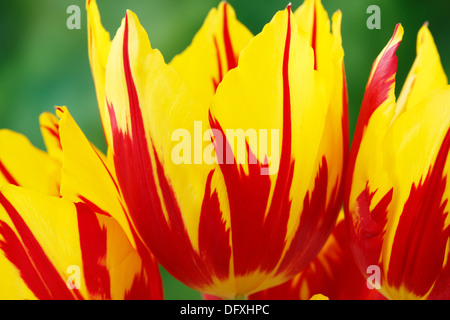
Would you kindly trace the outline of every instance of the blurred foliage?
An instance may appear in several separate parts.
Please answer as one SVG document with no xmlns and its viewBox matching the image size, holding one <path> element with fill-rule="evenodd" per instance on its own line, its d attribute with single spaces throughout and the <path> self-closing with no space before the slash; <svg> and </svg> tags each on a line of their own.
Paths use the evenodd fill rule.
<svg viewBox="0 0 450 320">
<path fill-rule="evenodd" d="M 0 5 L 0 127 L 14 130 L 24 134 L 38 147 L 44 147 L 39 131 L 38 116 L 45 111 L 53 111 L 54 105 L 66 105 L 89 139 L 101 149 L 105 151 L 105 143 L 97 109 L 95 94 L 87 53 L 87 36 L 85 2 L 78 0 L 18 0 L 14 1 L 2 1 Z M 322 0 L 330 16 L 338 9 L 343 12 L 342 33 L 345 55 L 345 66 L 348 84 L 350 124 L 351 136 L 355 126 L 366 83 L 373 61 L 390 38 L 396 24 L 401 22 L 405 29 L 405 35 L 397 53 L 399 61 L 396 92 L 400 90 L 415 57 L 417 32 L 425 21 L 429 21 L 429 27 L 435 39 L 446 74 L 450 76 L 450 18 L 450 0 L 413 1 L 409 0 Z M 98 0 L 104 26 L 114 37 L 127 8 L 137 13 L 142 24 L 149 34 L 152 47 L 160 49 L 167 62 L 187 47 L 200 27 L 210 8 L 218 4 L 220 0 L 131 0 L 127 1 L 111 0 Z M 255 34 L 259 33 L 275 12 L 286 7 L 288 0 L 228 0 L 236 11 L 238 19 Z M 182 285 L 162 270 L 167 299 L 200 299 L 200 294 Z M 65 9 L 73 3 L 81 7 L 82 26 L 81 30 L 69 30 L 66 26 L 66 21 L 69 16 Z M 367 6 L 377 4 L 381 10 L 381 29 L 368 30 L 366 22 L 370 15 L 366 13 Z M 292 5 L 294 10 L 301 4 L 302 0 L 293 0 Z"/>
</svg>

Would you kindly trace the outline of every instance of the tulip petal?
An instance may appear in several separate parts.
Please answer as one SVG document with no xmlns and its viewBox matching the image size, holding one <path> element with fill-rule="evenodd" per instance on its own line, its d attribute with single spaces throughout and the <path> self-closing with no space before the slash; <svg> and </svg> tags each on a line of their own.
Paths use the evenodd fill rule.
<svg viewBox="0 0 450 320">
<path fill-rule="evenodd" d="M 449 188 L 447 182 L 448 167 L 447 162 L 450 145 L 450 114 L 442 106 L 447 104 L 450 100 L 450 86 L 434 90 L 419 103 L 400 114 L 387 132 L 385 140 L 385 152 L 387 156 L 387 160 L 391 165 L 389 173 L 394 187 L 394 200 L 397 205 L 390 210 L 388 228 L 389 232 L 386 237 L 384 265 L 386 269 L 390 290 L 399 290 L 392 296 L 411 295 L 425 298 L 445 264 L 448 241 L 450 234 L 448 211 Z"/>
<path fill-rule="evenodd" d="M 425 296 L 441 271 L 446 257 L 447 243 L 450 238 L 450 228 L 444 224 L 449 212 L 444 211 L 448 201 L 448 195 L 444 196 L 446 185 L 446 176 L 442 176 L 450 145 L 450 129 L 445 138 L 436 160 L 434 167 L 419 185 L 413 185 L 408 199 L 405 203 L 396 230 L 391 252 L 387 278 L 390 286 L 398 288 L 402 285 L 419 297 Z"/>
<path fill-rule="evenodd" d="M 59 195 L 60 177 L 60 163 L 41 150 L 35 147 L 29 142 L 27 138 L 20 134 L 9 130 L 4 129 L 0 131 L 0 184 L 7 183 L 25 187 L 50 195 Z"/>
<path fill-rule="evenodd" d="M 392 38 L 375 62 L 366 90 L 351 152 L 345 200 L 345 205 L 354 252 L 361 271 L 372 265 L 378 266 L 382 274 L 382 289 L 387 297 L 405 299 L 409 298 L 446 297 L 448 291 L 442 283 L 436 283 L 437 279 L 448 284 L 449 278 L 447 271 L 450 233 L 448 211 L 447 160 L 450 146 L 450 115 L 446 107 L 450 98 L 450 87 L 446 85 L 446 78 L 440 71 L 439 58 L 430 34 L 425 26 L 419 33 L 418 56 L 409 75 L 397 106 L 395 102 L 394 88 L 397 60 L 394 54 L 403 33 L 398 25 Z"/>
<path fill-rule="evenodd" d="M 145 274 L 140 281 L 136 281 L 143 272 L 141 260 L 128 241 L 120 227 L 113 219 L 101 214 L 96 214 L 83 204 L 75 204 L 64 199 L 45 196 L 16 186 L 4 186 L 0 192 L 0 268 L 1 272 L 0 293 L 4 299 L 36 298 L 41 299 L 122 299 L 137 286 L 148 286 Z M 70 276 L 77 268 L 80 273 L 79 288 L 74 287 L 78 281 L 71 282 Z M 11 282 L 15 284 L 12 291 L 6 291 Z"/>
<path fill-rule="evenodd" d="M 159 51 L 151 48 L 147 35 L 133 12 L 128 11 L 116 36 L 113 41 L 107 67 L 106 94 L 112 128 L 112 154 L 120 188 L 129 211 L 132 222 L 143 241 L 151 250 L 163 266 L 176 277 L 195 288 L 202 289 L 213 282 L 212 277 L 224 278 L 228 277 L 230 256 L 229 235 L 221 221 L 219 196 L 212 186 L 215 179 L 211 173 L 212 165 L 199 164 L 190 162 L 175 164 L 171 151 L 177 143 L 169 139 L 178 129 L 194 135 L 194 121 L 207 125 L 207 115 L 204 105 L 197 102 L 187 86 L 179 77 L 173 68 L 166 65 Z M 218 247 L 204 247 L 199 245 L 199 226 L 209 226 L 211 231 L 221 235 Z M 225 250 L 216 255 L 223 257 L 220 261 L 206 260 L 207 254 L 204 250 L 220 250 Z M 203 208 L 209 210 L 207 215 L 202 217 L 207 221 L 200 223 Z M 220 263 L 220 269 L 212 266 Z M 200 141 L 200 148 L 206 142 Z M 200 139 L 202 139 L 202 132 L 200 128 Z"/>
<path fill-rule="evenodd" d="M 246 46 L 251 39 L 252 35 L 245 26 L 238 21 L 231 5 L 226 2 L 221 2 L 217 8 L 211 9 L 203 25 L 194 38 L 191 45 L 182 53 L 177 56 L 169 63 L 177 72 L 195 94 L 205 100 L 206 104 L 211 99 L 223 77 L 228 71 L 236 67 L 240 51 Z"/>
<path fill-rule="evenodd" d="M 289 6 L 285 11 L 278 12 L 275 16 L 241 53 L 238 67 L 226 74 L 213 99 L 211 110 L 211 127 L 220 131 L 226 138 L 226 143 L 217 149 L 224 159 L 231 153 L 235 162 L 221 164 L 220 169 L 224 177 L 230 205 L 229 214 L 223 215 L 230 220 L 237 291 L 242 292 L 262 289 L 266 286 L 272 286 L 292 276 L 309 263 L 324 242 L 331 229 L 338 212 L 328 215 L 323 198 L 328 189 L 328 162 L 319 152 L 328 106 L 324 100 L 327 94 L 324 88 L 324 81 L 314 69 L 314 54 L 306 38 L 300 35 Z M 257 139 L 253 139 L 249 133 L 245 138 L 245 148 L 237 149 L 235 137 L 227 131 L 240 129 L 245 133 L 259 128 L 266 129 L 265 133 L 255 132 Z M 279 132 L 280 140 L 261 151 L 259 141 L 272 130 Z M 260 170 L 269 165 L 275 170 L 272 175 L 262 175 Z M 314 245 L 305 248 L 305 238 Z M 263 280 L 272 276 L 272 280 Z"/>
<path fill-rule="evenodd" d="M 327 12 L 322 5 L 320 0 L 306 0 L 294 13 L 294 17 L 300 30 L 306 33 L 309 39 L 310 44 L 314 51 L 314 69 L 323 71 L 324 72 L 333 70 L 330 57 L 330 52 L 333 52 L 333 38 L 338 35 L 330 33 L 330 23 Z"/>
<path fill-rule="evenodd" d="M 402 26 L 398 24 L 395 29 L 392 37 L 389 42 L 374 61 L 366 88 L 365 93 L 361 107 L 360 113 L 352 144 L 350 166 L 354 161 L 357 153 L 360 147 L 361 141 L 370 120 L 377 121 L 372 119 L 373 114 L 379 109 L 378 113 L 384 113 L 379 121 L 383 119 L 389 123 L 392 119 L 393 107 L 395 100 L 395 77 L 397 70 L 397 58 L 395 54 L 398 47 L 402 39 L 404 31 Z"/>
<path fill-rule="evenodd" d="M 330 199 L 335 185 L 339 185 L 343 183 L 343 174 L 349 150 L 348 109 L 347 96 L 347 91 L 343 59 L 344 54 L 342 46 L 341 31 L 342 12 L 338 11 L 333 14 L 330 33 L 330 22 L 327 11 L 324 8 L 320 0 L 306 0 L 294 13 L 294 17 L 298 25 L 300 31 L 306 34 L 314 51 L 314 67 L 320 74 L 324 76 L 327 86 L 329 105 L 324 132 L 322 139 L 320 154 L 324 155 L 326 159 L 332 159 L 334 165 L 329 167 L 328 179 L 329 183 L 327 199 Z M 338 188 L 341 192 L 331 201 L 340 202 L 342 197 L 343 188 Z M 343 134 L 336 134 L 341 131 Z"/>
<path fill-rule="evenodd" d="M 397 24 L 392 37 L 375 61 L 372 67 L 362 104 L 350 152 L 344 204 L 352 240 L 357 245 L 353 248 L 360 270 L 366 270 L 369 265 L 379 265 L 380 261 L 388 209 L 392 202 L 393 190 L 390 184 L 383 152 L 372 152 L 381 149 L 384 136 L 379 132 L 386 132 L 395 114 L 395 95 L 394 90 L 397 67 L 397 58 L 395 54 L 403 35 L 403 27 Z"/>
<path fill-rule="evenodd" d="M 44 112 L 39 117 L 41 132 L 45 145 L 47 149 L 47 153 L 52 157 L 62 163 L 62 148 L 59 135 L 59 121 L 57 117 L 49 112 Z"/>
<path fill-rule="evenodd" d="M 421 101 L 428 93 L 437 88 L 447 85 L 448 81 L 442 66 L 438 52 L 432 36 L 426 23 L 419 31 L 417 37 L 417 55 L 413 65 L 408 75 L 397 102 L 397 107 L 396 114 L 411 107 Z"/>
<path fill-rule="evenodd" d="M 349 182 L 346 187 L 346 200 L 350 200 L 350 203 L 354 203 L 355 199 L 360 195 L 361 191 L 366 189 L 367 181 L 375 182 L 372 190 L 378 190 L 374 203 L 376 203 L 387 193 L 389 189 L 379 190 L 379 186 L 382 185 L 382 179 L 387 178 L 379 173 L 384 171 L 379 167 L 384 161 L 374 161 L 373 157 L 381 157 L 381 153 L 373 153 L 372 150 L 381 146 L 382 137 L 378 133 L 383 128 L 387 130 L 394 115 L 395 107 L 395 95 L 394 91 L 395 79 L 397 68 L 397 57 L 394 55 L 403 35 L 403 29 L 401 25 L 397 25 L 392 38 L 376 59 L 373 65 L 362 104 L 355 133 L 352 144 L 349 160 L 348 176 Z M 372 165 L 378 165 L 378 168 L 363 168 L 359 169 L 355 162 L 361 163 L 365 166 Z M 364 161 L 363 157 L 369 159 L 373 159 L 370 161 Z M 373 173 L 373 177 L 367 177 L 369 173 Z M 364 174 L 360 174 L 359 170 L 363 170 Z M 350 186 L 352 186 L 352 194 L 350 194 Z M 361 142 L 363 137 L 365 142 Z"/>
<path fill-rule="evenodd" d="M 129 239 L 134 244 L 133 238 L 130 226 L 126 215 L 125 206 L 122 202 L 120 191 L 114 176 L 114 172 L 109 169 L 99 151 L 95 150 L 74 121 L 66 107 L 61 107 L 57 109 L 57 114 L 60 119 L 59 131 L 64 159 L 62 171 L 61 195 L 75 202 L 82 201 L 88 204 L 92 210 L 113 216 L 123 228 Z"/>
<path fill-rule="evenodd" d="M 64 157 L 62 172 L 61 195 L 73 201 L 81 201 L 85 203 L 94 211 L 103 213 L 105 215 L 111 216 L 120 224 L 132 245 L 139 253 L 152 283 L 150 287 L 150 298 L 154 299 L 158 299 L 162 298 L 161 281 L 156 261 L 145 246 L 140 243 L 141 242 L 132 224 L 117 181 L 114 170 L 108 165 L 103 155 L 93 146 L 89 142 L 75 122 L 65 106 L 57 109 L 57 113 L 60 118 L 60 129 L 61 141 Z"/>
<path fill-rule="evenodd" d="M 99 111 L 107 144 L 109 145 L 111 138 L 111 132 L 105 97 L 105 83 L 106 65 L 111 44 L 110 35 L 102 26 L 99 12 L 97 4 L 95 0 L 87 0 L 86 5 L 88 21 L 88 37 L 89 59 L 97 97 Z"/>
</svg>

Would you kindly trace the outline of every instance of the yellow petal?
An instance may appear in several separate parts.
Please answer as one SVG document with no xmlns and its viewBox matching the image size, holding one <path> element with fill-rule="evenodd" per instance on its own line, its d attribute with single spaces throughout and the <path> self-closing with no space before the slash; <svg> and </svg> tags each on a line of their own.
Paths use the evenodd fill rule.
<svg viewBox="0 0 450 320">
<path fill-rule="evenodd" d="M 3 187 L 0 194 L 1 248 L 0 253 L 7 258 L 2 260 L 1 268 L 11 269 L 11 263 L 17 269 L 16 278 L 5 279 L 3 271 L 1 275 L 2 279 L 1 283 L 12 281 L 16 283 L 25 282 L 28 288 L 38 299 L 49 299 L 53 298 L 66 299 L 76 298 L 78 294 L 87 295 L 85 287 L 75 291 L 67 289 L 66 282 L 70 275 L 65 272 L 71 266 L 82 267 L 82 259 L 80 249 L 77 217 L 75 206 L 70 202 L 54 197 L 48 197 L 38 193 L 18 187 L 8 185 Z M 19 285 L 16 290 L 7 293 L 1 288 L 0 292 L 10 299 L 22 299 Z"/>
<path fill-rule="evenodd" d="M 50 197 L 19 187 L 9 185 L 1 188 L 0 195 L 0 294 L 2 298 L 11 299 L 35 298 L 42 299 L 122 299 L 130 297 L 130 292 L 136 293 L 136 287 L 148 287 L 148 279 L 142 267 L 142 261 L 115 220 L 103 214 L 96 214 L 84 204 L 75 204 L 65 199 Z"/>
<path fill-rule="evenodd" d="M 409 194 L 409 190 L 412 183 L 418 185 L 420 180 L 427 175 L 429 169 L 432 165 L 450 125 L 450 109 L 442 107 L 450 104 L 450 86 L 445 86 L 434 91 L 420 102 L 398 116 L 392 123 L 383 140 L 383 152 L 385 153 L 391 182 L 396 189 L 403 190 Z"/>
<path fill-rule="evenodd" d="M 95 0 L 87 0 L 86 5 L 88 21 L 88 37 L 89 57 L 97 98 L 99 111 L 107 144 L 109 145 L 111 133 L 110 125 L 108 116 L 106 115 L 107 109 L 105 99 L 105 77 L 107 60 L 111 44 L 109 33 L 102 26 L 99 12 L 97 4 Z"/>
<path fill-rule="evenodd" d="M 60 177 L 60 170 L 61 166 L 60 162 L 50 156 L 46 153 L 32 145 L 27 138 L 20 134 L 3 128 L 0 132 L 0 184 L 9 183 L 26 187 L 50 195 L 59 195 Z"/>
<path fill-rule="evenodd" d="M 117 220 L 124 230 L 134 247 L 135 245 L 134 240 L 128 220 L 126 211 L 126 207 L 121 198 L 121 194 L 115 178 L 115 173 L 107 165 L 104 159 L 100 154 L 90 143 L 84 135 L 71 116 L 66 107 L 57 108 L 57 115 L 61 118 L 60 123 L 60 133 L 64 159 L 62 168 L 61 195 L 75 202 L 82 201 L 86 203 L 98 212 L 104 212 L 112 216 Z"/>
<path fill-rule="evenodd" d="M 325 78 L 327 89 L 328 113 L 320 150 L 319 154 L 324 155 L 329 162 L 333 159 L 332 161 L 334 165 L 329 167 L 329 178 L 328 195 L 327 199 L 332 200 L 332 193 L 336 185 L 342 184 L 343 179 L 342 174 L 349 147 L 347 91 L 343 60 L 344 53 L 342 48 L 341 27 L 342 13 L 339 11 L 335 12 L 332 18 L 331 31 L 330 30 L 330 19 L 320 0 L 306 0 L 294 13 L 294 17 L 298 25 L 300 32 L 304 33 L 309 40 L 309 42 L 314 51 L 314 68 Z"/>
<path fill-rule="evenodd" d="M 314 63 L 315 69 L 324 72 L 332 72 L 333 69 L 330 57 L 334 56 L 333 47 L 334 37 L 337 36 L 330 33 L 330 23 L 327 12 L 322 5 L 320 0 L 306 0 L 294 13 L 294 17 L 298 25 L 298 28 L 307 35 L 310 44 L 314 51 L 315 62 Z M 342 56 L 342 49 L 340 49 L 341 53 Z"/>
<path fill-rule="evenodd" d="M 248 43 L 251 39 L 252 35 L 245 26 L 238 21 L 231 5 L 225 2 L 221 2 L 217 8 L 211 9 L 203 25 L 195 36 L 190 46 L 182 53 L 178 55 L 172 60 L 170 64 L 198 97 L 204 100 L 207 106 L 223 77 L 227 71 L 237 66 L 238 59 L 240 52 Z"/>
<path fill-rule="evenodd" d="M 41 132 L 45 145 L 47 149 L 47 153 L 52 157 L 62 163 L 62 151 L 60 139 L 59 134 L 59 120 L 56 116 L 49 112 L 44 112 L 39 117 Z"/>
<path fill-rule="evenodd" d="M 437 49 L 432 36 L 426 23 L 419 31 L 417 37 L 417 55 L 413 65 L 408 75 L 398 99 L 396 113 L 398 113 L 415 105 L 434 89 L 447 85 L 448 81 L 443 69 Z"/>
<path fill-rule="evenodd" d="M 404 291 L 391 288 L 386 289 L 392 297 L 397 297 L 401 294 L 407 296 L 414 292 L 419 296 L 423 296 L 430 288 L 435 279 L 428 277 L 443 266 L 446 253 L 446 244 L 448 240 L 448 234 L 447 230 L 450 224 L 450 217 L 444 213 L 450 209 L 447 200 L 450 196 L 450 186 L 444 181 L 443 189 L 437 184 L 448 175 L 450 167 L 446 153 L 438 161 L 438 154 L 449 145 L 444 146 L 443 142 L 447 135 L 450 127 L 450 116 L 449 109 L 441 106 L 450 105 L 450 85 L 435 90 L 418 103 L 403 111 L 394 121 L 385 136 L 383 147 L 386 161 L 389 165 L 387 170 L 394 192 L 393 201 L 389 211 L 389 216 L 383 248 L 383 265 L 386 272 L 391 272 L 387 279 L 392 283 L 402 282 L 399 277 L 409 278 L 404 281 L 410 289 Z M 404 243 L 400 239 L 405 238 L 409 240 L 407 246 L 412 245 L 415 249 L 414 256 L 419 257 L 417 262 L 406 262 L 413 261 L 412 253 L 407 254 Z M 425 192 L 432 192 L 419 202 L 420 196 Z M 404 227 L 408 221 L 417 221 L 418 227 L 414 224 Z M 420 282 L 428 284 L 425 289 L 417 286 Z M 420 217 L 426 219 L 427 223 L 418 223 Z M 445 210 L 441 213 L 439 207 L 445 204 Z M 442 173 L 434 173 L 441 166 Z M 400 265 L 398 259 L 402 260 L 405 265 Z M 404 268 L 409 271 L 397 272 Z M 427 276 L 422 275 L 427 269 Z M 432 205 L 434 200 L 438 207 Z M 420 215 L 414 216 L 417 211 Z M 411 272 L 409 277 L 404 276 Z M 434 174 L 440 174 L 434 178 Z"/>
</svg>

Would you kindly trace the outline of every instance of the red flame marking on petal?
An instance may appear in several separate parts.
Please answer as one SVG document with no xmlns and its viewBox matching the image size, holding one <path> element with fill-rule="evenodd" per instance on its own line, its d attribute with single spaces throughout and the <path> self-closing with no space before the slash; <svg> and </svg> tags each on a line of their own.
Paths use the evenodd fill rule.
<svg viewBox="0 0 450 320">
<path fill-rule="evenodd" d="M 106 266 L 107 244 L 107 233 L 105 227 L 100 226 L 98 219 L 93 211 L 91 211 L 87 205 L 82 203 L 76 203 L 80 244 L 82 257 L 85 283 L 90 296 L 96 299 L 111 300 L 110 279 L 109 271 Z"/>
<path fill-rule="evenodd" d="M 4 177 L 8 183 L 18 186 L 19 186 L 19 184 L 15 178 L 14 178 L 1 161 L 0 162 L 0 172 Z"/>
<path fill-rule="evenodd" d="M 236 59 L 231 41 L 228 25 L 227 10 L 227 5 L 228 5 L 225 1 L 224 5 L 223 24 L 223 36 L 225 48 L 226 53 L 228 70 L 230 70 L 236 67 L 237 65 Z"/>
<path fill-rule="evenodd" d="M 349 199 L 353 177 L 353 173 L 356 160 L 363 137 L 365 128 L 366 128 L 372 115 L 375 111 L 387 98 L 392 86 L 395 82 L 395 77 L 397 70 L 398 60 L 396 56 L 396 51 L 400 43 L 399 42 L 389 48 L 380 59 L 376 69 L 373 72 L 372 79 L 367 85 L 361 107 L 355 131 L 349 156 L 349 160 L 346 175 L 346 183 L 344 199 L 345 212 L 349 212 Z M 388 45 L 389 46 L 394 39 L 393 35 Z M 397 25 L 394 32 L 395 35 L 399 26 Z"/>
<path fill-rule="evenodd" d="M 445 222 L 448 212 L 444 211 L 448 201 L 444 196 L 448 176 L 443 175 L 450 147 L 450 128 L 444 139 L 432 169 L 430 169 L 425 179 L 420 181 L 417 187 L 413 184 L 408 198 L 404 205 L 403 209 L 394 238 L 388 272 L 388 282 L 396 288 L 403 284 L 410 290 L 419 296 L 425 295 L 432 286 L 441 270 L 443 264 L 447 242 L 450 237 L 450 227 L 444 228 Z"/>
<path fill-rule="evenodd" d="M 9 226 L 4 222 L 0 222 L 0 233 L 4 236 L 4 241 L 0 242 L 1 249 L 5 252 L 5 256 L 16 266 L 20 272 L 22 278 L 37 297 L 41 299 L 62 299 L 66 300 L 79 299 L 83 299 L 77 290 L 69 290 L 61 276 L 19 213 L 2 193 L 0 193 L 0 203 L 6 211 L 20 236 L 21 240 L 17 237 Z"/>
</svg>

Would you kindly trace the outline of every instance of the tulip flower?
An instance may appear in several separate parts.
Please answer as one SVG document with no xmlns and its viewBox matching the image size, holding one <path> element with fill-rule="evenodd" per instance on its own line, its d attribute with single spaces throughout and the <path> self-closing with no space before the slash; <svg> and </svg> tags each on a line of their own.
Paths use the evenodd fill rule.
<svg viewBox="0 0 450 320">
<path fill-rule="evenodd" d="M 331 300 L 385 300 L 384 296 L 375 289 L 377 288 L 369 287 L 366 280 L 360 272 L 355 262 L 350 246 L 349 236 L 345 224 L 343 211 L 341 211 L 336 225 L 327 241 L 315 259 L 302 271 L 292 279 L 280 285 L 251 295 L 248 299 L 257 300 L 309 300 L 316 296 L 321 294 Z"/>
<path fill-rule="evenodd" d="M 0 299 L 56 299 L 61 300 L 84 299 L 146 299 L 151 297 L 150 281 L 140 257 L 117 222 L 110 216 L 93 212 L 87 205 L 45 195 L 41 193 L 6 183 L 0 190 Z"/>
<path fill-rule="evenodd" d="M 450 146 L 450 88 L 431 34 L 426 24 L 419 31 L 417 39 L 417 56 L 397 101 L 395 95 L 395 78 L 397 67 L 397 58 L 395 54 L 403 35 L 403 28 L 399 24 L 395 29 L 393 36 L 374 62 L 366 88 L 351 150 L 345 192 L 345 208 L 352 248 L 359 270 L 367 276 L 367 269 L 371 269 L 373 278 L 379 277 L 378 285 L 385 296 L 392 299 L 450 299 L 449 229 L 448 202 L 449 193 L 447 181 L 448 163 L 448 153 Z"/>
<path fill-rule="evenodd" d="M 12 200 L 17 201 L 17 205 L 9 205 L 2 202 L 3 209 L 9 214 L 8 208 L 17 212 L 21 216 L 32 214 L 32 224 L 24 223 L 28 230 L 25 234 L 19 230 L 14 231 L 16 240 L 28 234 L 37 238 L 32 247 L 24 246 L 21 255 L 16 257 L 11 254 L 12 246 L 18 246 L 19 242 L 8 243 L 4 232 L 10 232 L 10 237 L 15 236 L 8 228 L 14 228 L 16 223 L 11 224 L 0 215 L 0 222 L 5 226 L 0 233 L 0 240 L 5 241 L 0 244 L 0 270 L 7 268 L 9 272 L 0 273 L 0 297 L 11 299 L 33 298 L 44 299 L 65 299 L 72 298 L 95 299 L 163 299 L 162 283 L 157 262 L 138 236 L 128 221 L 127 209 L 117 184 L 113 165 L 104 154 L 90 143 L 76 124 L 66 107 L 57 108 L 57 117 L 49 112 L 43 113 L 40 118 L 40 125 L 47 152 L 40 150 L 32 145 L 23 135 L 7 130 L 0 130 L 0 185 L 11 184 L 28 189 L 19 189 L 10 195 Z M 50 229 L 56 239 L 66 232 L 66 224 L 60 221 L 63 217 L 75 227 L 80 224 L 78 240 L 74 231 L 72 239 L 66 244 L 52 241 L 50 237 L 40 239 L 34 234 L 40 230 Z M 71 265 L 75 265 L 85 272 L 80 277 L 82 284 L 79 292 L 65 289 L 63 279 L 67 278 L 66 268 Z M 41 194 L 43 199 L 39 202 L 36 197 L 29 201 L 29 208 L 21 207 L 21 202 L 15 199 L 21 199 L 23 193 L 27 196 L 27 190 L 35 191 Z M 66 262 L 67 255 L 62 255 L 60 260 L 53 261 L 52 255 L 62 250 L 68 250 L 82 255 L 83 259 L 71 259 L 72 263 Z M 86 224 L 79 219 L 97 223 L 99 236 L 85 228 L 81 229 L 81 223 Z M 29 257 L 24 254 L 34 248 L 41 251 L 39 255 Z M 36 264 L 36 260 L 47 259 L 48 263 L 41 265 L 43 270 Z M 96 242 L 101 248 L 107 245 L 106 252 L 96 252 Z M 41 284 L 30 280 L 39 275 L 43 278 Z M 46 196 L 61 197 L 60 203 L 46 198 Z M 90 213 L 77 217 L 78 208 Z M 30 262 L 37 267 L 22 269 Z M 107 234 L 117 238 L 113 241 L 105 238 Z M 39 286 L 49 288 L 38 293 Z M 58 284 L 59 289 L 51 290 L 53 284 Z M 44 215 L 46 219 L 38 220 L 37 215 Z M 56 219 L 50 213 L 64 216 Z M 117 258 L 125 261 L 122 268 Z M 75 191 L 80 186 L 83 195 Z M 100 261 L 88 261 L 94 257 Z M 100 282 L 92 287 L 89 283 Z M 49 269 L 53 270 L 51 274 L 46 275 Z M 83 202 L 87 207 L 78 205 Z"/>
<path fill-rule="evenodd" d="M 161 280 L 157 264 L 152 255 L 135 238 L 125 217 L 124 207 L 120 205 L 121 197 L 106 163 L 106 157 L 88 142 L 65 108 L 57 108 L 61 120 L 49 113 L 42 114 L 40 118 L 42 134 L 47 148 L 45 152 L 33 146 L 23 135 L 7 130 L 0 130 L 0 299 L 159 299 L 163 297 Z M 90 193 L 91 187 L 84 190 L 92 201 L 75 196 L 69 187 L 80 179 L 92 186 L 99 177 L 102 184 L 95 194 Z M 82 151 L 82 160 L 76 156 Z M 92 158 L 99 162 L 92 165 Z M 68 281 L 73 277 L 75 282 Z"/>
<path fill-rule="evenodd" d="M 254 39 L 244 26 L 238 22 L 230 5 L 224 2 L 211 11 L 189 47 L 167 64 L 158 50 L 151 47 L 147 34 L 132 11 L 128 11 L 112 42 L 102 26 L 95 1 L 87 1 L 89 27 L 90 59 L 102 122 L 109 150 L 107 160 L 111 166 L 126 207 L 126 216 L 131 226 L 165 269 L 182 282 L 196 290 L 225 298 L 244 296 L 289 280 L 312 261 L 325 242 L 333 227 L 341 205 L 343 174 L 348 142 L 346 90 L 340 32 L 341 12 L 333 16 L 331 33 L 329 17 L 319 1 L 308 0 L 293 14 L 289 6 L 277 14 Z M 79 178 L 77 183 L 70 186 L 71 194 L 90 201 L 95 188 L 85 188 L 87 183 Z M 241 135 L 241 154 L 237 154 L 230 130 L 251 133 L 251 137 Z M 267 139 L 268 132 L 274 133 Z"/>
</svg>

